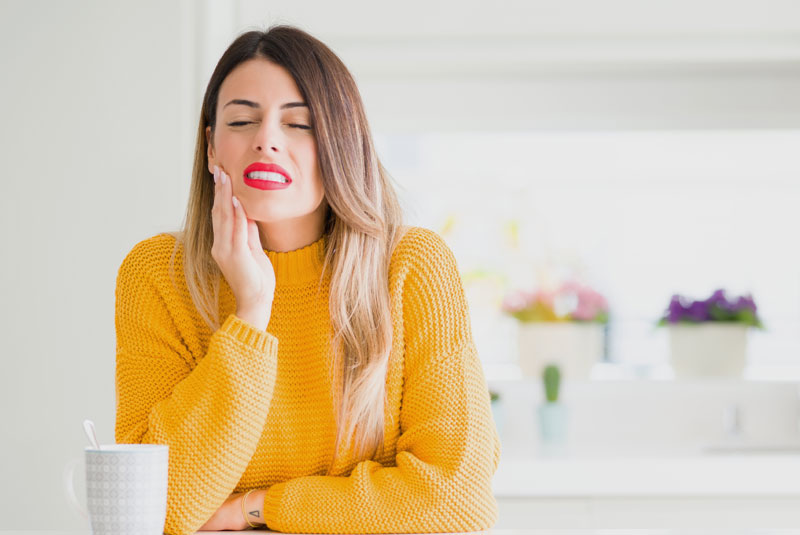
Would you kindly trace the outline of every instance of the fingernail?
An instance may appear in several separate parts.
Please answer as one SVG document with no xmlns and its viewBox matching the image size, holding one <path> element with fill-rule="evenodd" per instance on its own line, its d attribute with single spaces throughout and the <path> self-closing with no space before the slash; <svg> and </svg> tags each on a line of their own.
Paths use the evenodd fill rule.
<svg viewBox="0 0 800 535">
<path fill-rule="evenodd" d="M 225 172 L 221 172 L 221 180 L 223 185 L 226 184 L 227 180 L 227 176 Z"/>
<path fill-rule="evenodd" d="M 239 207 L 239 203 L 238 199 L 234 196 L 232 196 L 232 202 L 234 206 L 234 207 L 238 208 Z"/>
<path fill-rule="evenodd" d="M 213 176 L 213 178 L 216 185 L 218 181 L 218 167 L 217 169 L 215 165 Z"/>
</svg>

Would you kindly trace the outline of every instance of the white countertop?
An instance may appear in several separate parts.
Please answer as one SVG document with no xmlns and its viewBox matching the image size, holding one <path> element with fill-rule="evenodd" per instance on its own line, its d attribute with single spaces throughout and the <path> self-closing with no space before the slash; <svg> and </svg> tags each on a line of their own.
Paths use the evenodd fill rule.
<svg viewBox="0 0 800 535">
<path fill-rule="evenodd" d="M 496 497 L 545 497 L 616 496 L 800 496 L 800 454 L 766 455 L 745 454 L 741 455 L 714 455 L 698 456 L 611 458 L 564 457 L 519 459 L 502 459 L 493 480 L 493 490 Z"/>
</svg>

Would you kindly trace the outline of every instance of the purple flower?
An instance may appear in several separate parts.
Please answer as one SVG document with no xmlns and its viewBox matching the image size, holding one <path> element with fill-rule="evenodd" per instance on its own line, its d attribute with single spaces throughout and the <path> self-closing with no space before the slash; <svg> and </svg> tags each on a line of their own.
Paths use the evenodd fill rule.
<svg viewBox="0 0 800 535">
<path fill-rule="evenodd" d="M 708 304 L 704 301 L 693 301 L 685 310 L 685 316 L 689 319 L 693 321 L 698 322 L 706 321 L 710 319 L 708 311 Z"/>
<path fill-rule="evenodd" d="M 725 295 L 724 289 L 717 289 L 705 302 L 710 306 L 716 305 L 722 308 L 729 308 L 730 304 Z"/>
<path fill-rule="evenodd" d="M 756 306 L 751 294 L 738 297 L 734 300 L 730 300 L 723 289 L 717 289 L 707 300 L 691 300 L 677 294 L 673 295 L 663 317 L 661 318 L 660 323 L 677 323 L 682 321 L 693 322 L 718 321 L 737 322 L 760 327 L 761 323 L 756 314 Z"/>
<path fill-rule="evenodd" d="M 668 309 L 668 314 L 667 318 L 670 323 L 676 323 L 682 319 L 684 313 L 684 309 L 683 305 L 681 301 L 681 296 L 676 294 L 672 296 Z"/>
<path fill-rule="evenodd" d="M 751 295 L 747 294 L 749 295 L 742 296 L 737 299 L 735 304 L 733 308 L 737 310 L 749 309 L 751 312 L 756 313 L 757 309 L 756 305 Z"/>
</svg>

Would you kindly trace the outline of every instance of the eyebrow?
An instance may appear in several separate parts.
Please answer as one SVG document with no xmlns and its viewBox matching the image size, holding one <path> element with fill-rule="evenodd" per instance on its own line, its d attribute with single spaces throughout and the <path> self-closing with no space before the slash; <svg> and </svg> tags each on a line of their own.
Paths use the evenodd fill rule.
<svg viewBox="0 0 800 535">
<path fill-rule="evenodd" d="M 229 105 L 234 104 L 242 105 L 257 109 L 261 108 L 260 104 L 256 102 L 244 99 L 233 99 L 224 105 L 223 109 Z M 308 107 L 306 103 L 302 102 L 288 102 L 280 106 L 280 109 L 286 109 L 300 107 Z"/>
</svg>

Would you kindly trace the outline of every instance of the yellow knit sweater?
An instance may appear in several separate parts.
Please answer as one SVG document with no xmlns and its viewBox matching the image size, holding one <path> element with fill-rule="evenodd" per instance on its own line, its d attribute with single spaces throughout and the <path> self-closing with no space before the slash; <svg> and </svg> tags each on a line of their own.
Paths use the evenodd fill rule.
<svg viewBox="0 0 800 535">
<path fill-rule="evenodd" d="M 328 309 L 329 275 L 320 294 L 317 289 L 327 237 L 292 252 L 265 251 L 274 266 L 277 283 L 270 320 L 265 332 L 235 316 L 235 298 L 223 277 L 220 292 L 221 327 L 212 334 L 194 307 L 182 276 L 182 248 L 176 254 L 177 289 L 170 280 L 168 265 L 175 238 L 163 233 L 137 243 L 119 267 L 116 292 L 116 442 L 169 444 L 168 501 L 165 534 L 190 534 L 198 530 L 233 492 L 268 488 L 264 502 L 264 521 L 270 530 L 313 533 L 392 533 L 470 531 L 490 528 L 497 519 L 497 505 L 491 491 L 491 481 L 500 457 L 500 443 L 491 415 L 489 393 L 473 341 L 465 296 L 454 255 L 437 233 L 421 227 L 411 227 L 393 251 L 389 276 L 393 338 L 386 383 L 384 455 L 372 460 L 354 462 L 349 444 L 330 475 L 326 475 L 333 452 L 335 424 L 332 389 L 326 355 L 331 331 Z"/>
</svg>

